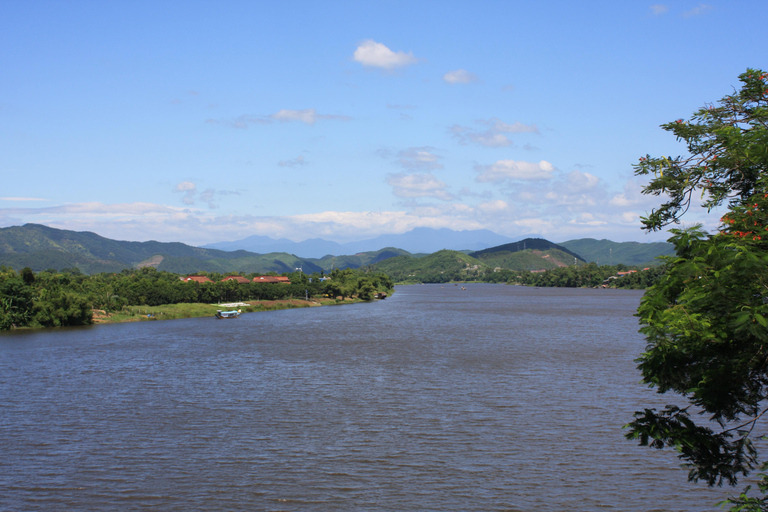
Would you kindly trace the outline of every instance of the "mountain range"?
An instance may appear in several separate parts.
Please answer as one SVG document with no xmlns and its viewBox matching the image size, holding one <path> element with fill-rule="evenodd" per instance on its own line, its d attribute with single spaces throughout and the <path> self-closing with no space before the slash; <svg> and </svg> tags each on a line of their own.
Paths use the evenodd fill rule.
<svg viewBox="0 0 768 512">
<path fill-rule="evenodd" d="M 254 235 L 241 240 L 214 243 L 201 246 L 205 248 L 229 251 L 242 250 L 259 253 L 284 252 L 307 258 L 321 258 L 330 255 L 354 254 L 378 250 L 384 247 L 396 247 L 415 254 L 428 254 L 444 249 L 464 251 L 476 251 L 524 239 L 533 235 L 511 238 L 497 234 L 489 230 L 472 230 L 456 231 L 445 228 L 438 229 L 426 228 L 416 228 L 406 233 L 395 235 L 382 235 L 378 237 L 349 243 L 339 243 L 318 238 L 297 242 L 286 239 L 275 239 L 265 236 Z"/>
<path fill-rule="evenodd" d="M 666 242 L 653 242 L 649 243 L 631 242 L 615 242 L 604 239 L 600 240 L 589 238 L 562 242 L 560 245 L 579 255 L 589 262 L 594 262 L 604 265 L 614 265 L 619 264 L 643 266 L 658 264 L 654 259 L 659 256 L 674 255 L 674 246 Z"/>
<path fill-rule="evenodd" d="M 282 251 L 259 253 L 242 250 L 229 251 L 211 248 L 195 247 L 180 243 L 116 241 L 93 233 L 62 230 L 36 224 L 0 228 L 0 265 L 7 265 L 17 270 L 29 266 L 34 272 L 49 269 L 61 270 L 75 267 L 88 274 L 103 272 L 119 272 L 124 269 L 150 266 L 158 269 L 181 274 L 204 271 L 225 273 L 237 271 L 246 273 L 291 272 L 300 268 L 306 273 L 327 272 L 335 268 L 355 268 L 371 265 L 392 268 L 400 262 L 409 268 L 421 267 L 433 260 L 437 263 L 454 259 L 461 266 L 474 265 L 522 270 L 543 269 L 572 264 L 576 260 L 618 264 L 647 264 L 657 255 L 671 252 L 671 244 L 641 244 L 634 242 L 617 243 L 606 240 L 581 239 L 558 244 L 536 237 L 513 241 L 489 231 L 463 232 L 422 228 L 405 234 L 400 240 L 394 235 L 351 244 L 336 244 L 349 249 L 362 249 L 376 243 L 397 242 L 419 251 L 413 253 L 400 247 L 392 246 L 345 255 L 328 254 L 320 258 L 301 257 Z M 506 242 L 492 247 L 487 245 L 499 240 Z M 605 261 L 606 252 L 613 261 Z M 460 252 L 450 247 L 463 247 Z M 440 250 L 430 251 L 437 246 L 442 246 Z M 471 245 L 480 248 L 472 252 Z M 440 257 L 428 258 L 439 253 Z"/>
</svg>

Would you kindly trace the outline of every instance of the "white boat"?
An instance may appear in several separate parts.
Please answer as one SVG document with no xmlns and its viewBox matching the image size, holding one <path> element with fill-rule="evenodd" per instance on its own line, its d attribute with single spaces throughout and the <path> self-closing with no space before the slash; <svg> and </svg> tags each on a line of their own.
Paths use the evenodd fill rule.
<svg viewBox="0 0 768 512">
<path fill-rule="evenodd" d="M 218 310 L 216 313 L 215 317 L 219 319 L 223 319 L 236 318 L 240 316 L 241 310 L 224 311 Z"/>
</svg>

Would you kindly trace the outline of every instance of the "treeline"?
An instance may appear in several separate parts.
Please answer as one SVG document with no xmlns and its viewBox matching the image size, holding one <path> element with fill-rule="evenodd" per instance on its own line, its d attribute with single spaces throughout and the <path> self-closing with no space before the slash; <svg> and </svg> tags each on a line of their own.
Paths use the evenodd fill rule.
<svg viewBox="0 0 768 512">
<path fill-rule="evenodd" d="M 599 287 L 603 286 L 614 288 L 645 289 L 654 284 L 664 273 L 664 265 L 650 267 L 646 270 L 621 264 L 611 266 L 607 265 L 599 266 L 595 262 L 583 265 L 563 267 L 537 272 L 525 270 L 517 270 L 482 268 L 458 268 L 448 266 L 428 269 L 409 276 L 401 274 L 397 282 L 408 283 L 418 282 L 429 283 L 472 282 L 501 283 L 520 285 L 546 287 Z"/>
<path fill-rule="evenodd" d="M 595 262 L 584 265 L 563 267 L 539 272 L 483 269 L 473 274 L 469 272 L 465 273 L 464 279 L 482 282 L 545 287 L 599 287 L 603 286 L 614 288 L 645 289 L 654 284 L 664 273 L 664 266 L 654 266 L 643 270 L 639 268 L 621 264 L 613 266 L 598 266 Z"/>
<path fill-rule="evenodd" d="M 0 266 L 0 330 L 22 327 L 47 327 L 91 324 L 93 316 L 91 310 L 119 311 L 129 305 L 153 306 L 182 303 L 220 303 L 256 300 L 280 300 L 310 297 L 355 297 L 365 300 L 372 300 L 377 292 L 391 292 L 394 284 L 386 274 L 361 270 L 334 270 L 327 276 L 297 272 L 286 274 L 292 284 L 250 282 L 257 274 L 243 274 L 249 283 L 239 283 L 234 280 L 222 281 L 225 277 L 238 274 L 199 273 L 207 276 L 212 282 L 182 281 L 178 274 L 156 270 L 150 267 L 139 269 L 126 269 L 119 273 L 104 273 L 87 276 L 76 269 L 61 271 L 50 270 L 35 273 L 27 267 L 18 273 L 11 268 Z"/>
<path fill-rule="evenodd" d="M 645 270 L 620 264 L 613 266 L 599 266 L 594 262 L 581 266 L 573 266 L 558 268 L 536 273 L 526 272 L 519 272 L 507 282 L 511 284 L 518 284 L 543 287 L 596 287 L 605 286 L 613 288 L 645 289 L 653 285 L 664 273 L 665 269 L 663 265 L 650 267 Z"/>
</svg>

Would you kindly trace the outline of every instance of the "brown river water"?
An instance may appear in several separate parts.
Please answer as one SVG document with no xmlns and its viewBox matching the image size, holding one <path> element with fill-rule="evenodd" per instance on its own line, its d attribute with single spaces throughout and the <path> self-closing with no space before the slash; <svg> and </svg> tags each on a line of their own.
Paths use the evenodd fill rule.
<svg viewBox="0 0 768 512">
<path fill-rule="evenodd" d="M 615 290 L 541 289 L 468 283 L 465 290 L 452 285 L 402 286 L 388 299 L 372 303 L 248 314 L 233 320 L 204 318 L 0 334 L 0 510 L 58 510 L 427 511 L 684 511 L 713 510 L 729 490 L 688 483 L 674 453 L 639 447 L 624 439 L 622 428 L 641 407 L 662 405 L 667 401 L 642 385 L 633 361 L 645 347 L 634 314 L 643 292 Z"/>
</svg>

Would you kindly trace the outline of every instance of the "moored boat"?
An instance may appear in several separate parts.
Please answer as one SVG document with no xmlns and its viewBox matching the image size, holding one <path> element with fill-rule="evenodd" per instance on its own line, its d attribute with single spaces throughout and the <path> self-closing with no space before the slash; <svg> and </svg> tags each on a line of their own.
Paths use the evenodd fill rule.
<svg viewBox="0 0 768 512">
<path fill-rule="evenodd" d="M 219 319 L 223 319 L 236 318 L 240 316 L 241 310 L 224 311 L 218 310 L 216 313 L 215 317 Z"/>
</svg>

